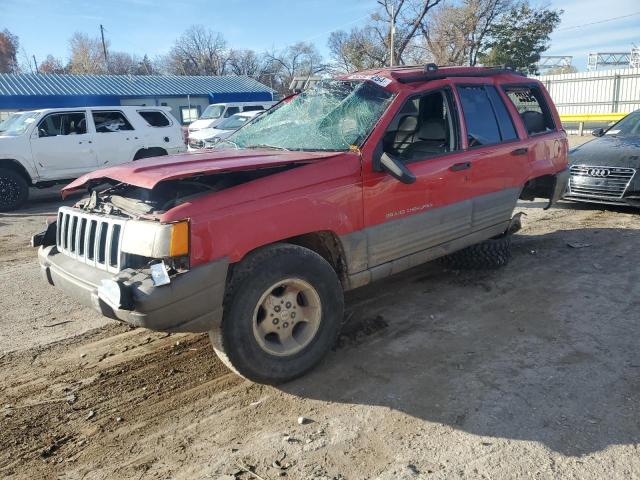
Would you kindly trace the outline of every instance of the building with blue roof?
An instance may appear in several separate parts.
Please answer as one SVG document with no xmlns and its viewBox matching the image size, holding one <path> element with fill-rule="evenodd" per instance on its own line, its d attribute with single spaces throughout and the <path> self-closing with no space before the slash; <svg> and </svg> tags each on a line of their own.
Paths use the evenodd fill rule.
<svg viewBox="0 0 640 480">
<path fill-rule="evenodd" d="M 175 117 L 185 124 L 195 120 L 206 106 L 213 103 L 259 101 L 273 101 L 275 91 L 254 79 L 244 76 L 127 76 L 103 75 L 12 74 L 0 74 L 0 121 L 11 112 L 44 108 L 63 108 L 70 107 L 132 105 L 149 106 L 170 106 Z"/>
</svg>

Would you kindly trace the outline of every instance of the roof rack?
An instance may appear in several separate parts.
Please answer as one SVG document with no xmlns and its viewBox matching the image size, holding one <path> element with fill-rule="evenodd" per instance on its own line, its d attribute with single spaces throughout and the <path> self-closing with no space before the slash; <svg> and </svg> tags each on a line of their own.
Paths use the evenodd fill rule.
<svg viewBox="0 0 640 480">
<path fill-rule="evenodd" d="M 523 73 L 519 72 L 508 66 L 490 67 L 481 67 L 472 72 L 458 72 L 454 71 L 448 72 L 442 71 L 434 62 L 424 65 L 422 73 L 415 75 L 403 77 L 394 74 L 395 72 L 391 72 L 392 76 L 400 83 L 404 84 L 432 80 L 437 80 L 455 77 L 486 77 L 505 73 L 523 76 L 527 76 Z"/>
</svg>

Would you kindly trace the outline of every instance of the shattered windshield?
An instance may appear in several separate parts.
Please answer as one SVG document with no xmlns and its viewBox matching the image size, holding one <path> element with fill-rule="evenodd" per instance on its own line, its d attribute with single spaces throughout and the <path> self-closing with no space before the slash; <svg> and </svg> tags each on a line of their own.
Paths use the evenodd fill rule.
<svg viewBox="0 0 640 480">
<path fill-rule="evenodd" d="M 209 105 L 204 111 L 199 119 L 215 119 L 220 118 L 223 112 L 225 107 L 222 105 Z"/>
<path fill-rule="evenodd" d="M 390 103 L 393 95 L 377 85 L 368 82 L 331 80 L 320 82 L 314 89 L 303 92 L 287 103 L 266 112 L 219 144 L 219 149 L 231 146 L 238 148 L 252 148 L 267 147 L 290 150 L 346 151 L 355 145 L 360 147 Z"/>
</svg>

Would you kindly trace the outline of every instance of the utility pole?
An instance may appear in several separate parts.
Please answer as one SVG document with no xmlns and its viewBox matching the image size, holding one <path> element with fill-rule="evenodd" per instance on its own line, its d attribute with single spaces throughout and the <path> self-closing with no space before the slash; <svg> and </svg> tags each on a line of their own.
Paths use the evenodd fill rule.
<svg viewBox="0 0 640 480">
<path fill-rule="evenodd" d="M 100 24 L 100 29 L 102 42 L 103 52 L 104 56 L 105 64 L 108 62 L 106 45 L 104 35 L 104 28 L 102 24 Z"/>
<path fill-rule="evenodd" d="M 393 3 L 391 6 L 391 15 L 390 38 L 390 67 L 393 67 L 394 61 L 394 47 L 395 25 L 395 6 Z"/>
<path fill-rule="evenodd" d="M 35 55 L 32 55 L 33 60 L 35 68 L 35 73 L 37 74 L 39 73 L 38 66 Z"/>
</svg>

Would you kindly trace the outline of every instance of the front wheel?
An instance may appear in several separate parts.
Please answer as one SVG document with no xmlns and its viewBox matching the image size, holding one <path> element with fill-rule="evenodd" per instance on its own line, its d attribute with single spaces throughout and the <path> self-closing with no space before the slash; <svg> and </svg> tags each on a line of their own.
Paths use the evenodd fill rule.
<svg viewBox="0 0 640 480">
<path fill-rule="evenodd" d="M 224 363 L 241 376 L 260 383 L 277 384 L 291 380 L 304 374 L 318 363 L 334 344 L 340 327 L 343 310 L 343 292 L 337 276 L 330 264 L 315 252 L 295 245 L 277 244 L 252 253 L 235 268 L 229 285 L 221 328 L 209 332 L 215 351 Z"/>
<path fill-rule="evenodd" d="M 15 171 L 3 168 L 0 168 L 0 212 L 14 210 L 20 207 L 27 201 L 29 192 L 29 187 L 26 180 L 19 174 Z"/>
</svg>

